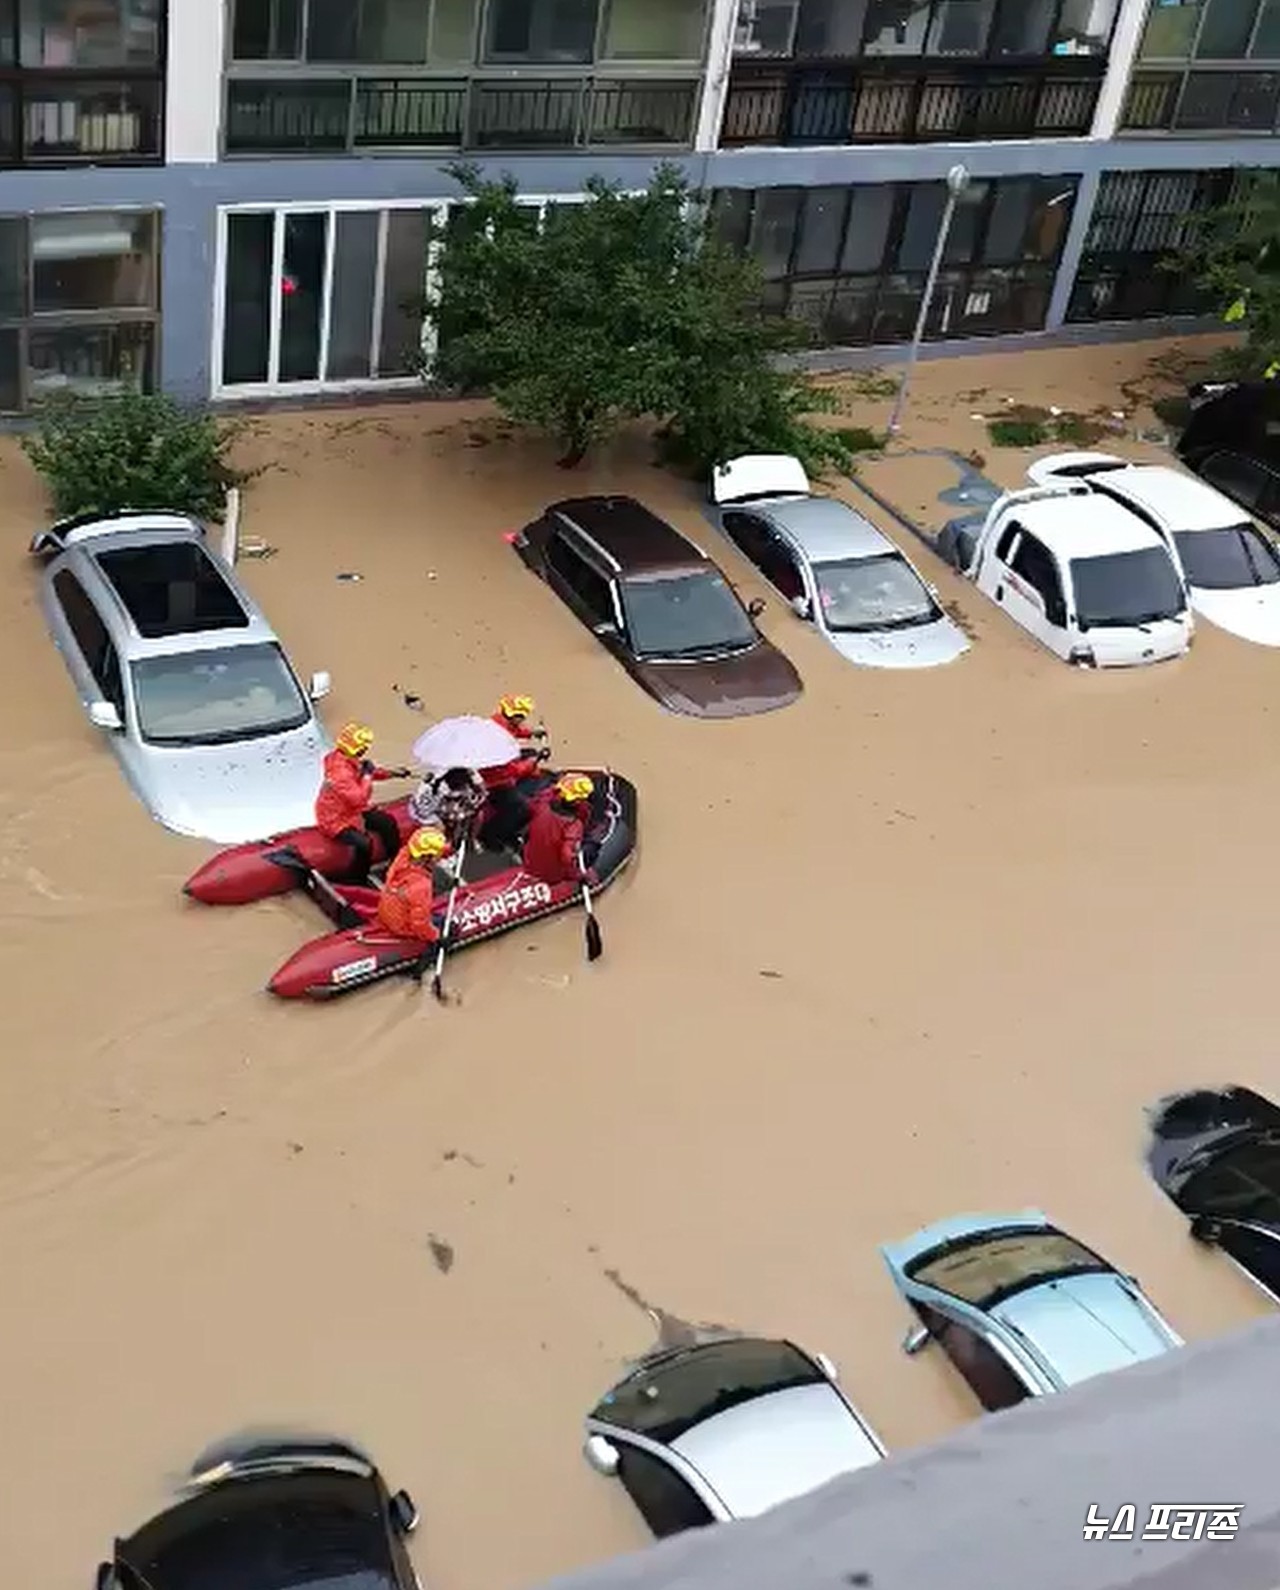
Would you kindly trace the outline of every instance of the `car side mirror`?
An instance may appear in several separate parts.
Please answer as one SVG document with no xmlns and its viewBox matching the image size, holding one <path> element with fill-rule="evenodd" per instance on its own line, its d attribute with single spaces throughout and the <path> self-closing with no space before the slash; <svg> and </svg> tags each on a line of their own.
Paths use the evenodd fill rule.
<svg viewBox="0 0 1280 1590">
<path fill-rule="evenodd" d="M 328 696 L 332 688 L 331 674 L 327 671 L 319 671 L 312 674 L 309 684 L 308 691 L 311 702 L 317 702 Z"/>
<path fill-rule="evenodd" d="M 767 604 L 764 598 L 757 597 L 748 602 L 747 609 L 748 615 L 753 619 L 757 618 L 765 611 Z"/>
<path fill-rule="evenodd" d="M 603 1437 L 591 1434 L 586 1440 L 583 1450 L 584 1457 L 591 1468 L 604 1477 L 616 1477 L 619 1465 L 619 1454 L 617 1448 Z"/>
<path fill-rule="evenodd" d="M 902 1342 L 902 1350 L 909 1355 L 914 1355 L 920 1352 L 928 1343 L 930 1339 L 930 1333 L 925 1326 L 921 1325 L 910 1328 Z"/>
<path fill-rule="evenodd" d="M 407 1536 L 415 1530 L 419 1522 L 419 1511 L 410 1494 L 403 1488 L 390 1497 L 390 1516 L 400 1535 Z"/>
<path fill-rule="evenodd" d="M 799 619 L 807 621 L 812 618 L 812 605 L 808 597 L 802 596 L 797 596 L 791 599 L 791 608 Z"/>
<path fill-rule="evenodd" d="M 120 732 L 124 726 L 119 711 L 115 705 L 105 700 L 95 700 L 88 704 L 88 717 L 94 726 L 105 731 Z"/>
</svg>

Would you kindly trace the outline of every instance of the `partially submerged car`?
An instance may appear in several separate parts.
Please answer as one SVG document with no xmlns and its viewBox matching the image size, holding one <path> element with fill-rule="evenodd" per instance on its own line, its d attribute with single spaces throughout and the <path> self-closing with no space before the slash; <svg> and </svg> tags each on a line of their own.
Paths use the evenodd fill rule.
<svg viewBox="0 0 1280 1590">
<path fill-rule="evenodd" d="M 1100 495 L 1131 510 L 1158 532 L 1173 552 L 1188 587 L 1193 612 L 1231 634 L 1261 645 L 1280 646 L 1280 551 L 1229 498 L 1200 480 L 1168 466 L 1140 464 L 1105 453 L 1069 452 L 1041 458 L 1027 470 L 1030 481 L 1042 485 L 1063 479 L 1082 480 Z"/>
<path fill-rule="evenodd" d="M 1177 453 L 1186 466 L 1245 510 L 1280 531 L 1280 382 L 1272 381 L 1199 383 L 1189 390 L 1190 415 L 1177 443 Z"/>
<path fill-rule="evenodd" d="M 364 1456 L 342 1443 L 289 1443 L 253 1447 L 194 1477 L 176 1503 L 115 1544 L 111 1559 L 99 1566 L 95 1590 L 336 1590 L 422 1590 L 404 1543 L 419 1521 L 417 1511 L 406 1491 L 391 1494 L 378 1470 Z"/>
<path fill-rule="evenodd" d="M 1126 667 L 1159 662 L 1186 654 L 1195 631 L 1182 572 L 1163 537 L 1129 508 L 1099 496 L 1084 482 L 1066 481 L 1007 493 L 985 512 L 951 520 L 937 536 L 938 553 L 1030 634 L 1062 660 L 1086 668 Z"/>
<path fill-rule="evenodd" d="M 184 514 L 140 511 L 65 519 L 33 537 L 29 552 L 45 562 L 39 596 L 47 623 L 91 723 L 105 733 L 134 792 L 161 824 L 177 833 L 230 844 L 262 838 L 311 822 L 328 740 L 312 708 L 331 688 L 327 673 L 314 674 L 305 690 L 265 617 L 206 539 L 201 524 Z"/>
<path fill-rule="evenodd" d="M 755 1515 L 813 1489 L 839 1475 L 875 1463 L 885 1456 L 884 1444 L 838 1388 L 835 1367 L 823 1355 L 810 1355 L 788 1341 L 725 1335 L 684 1347 L 654 1351 L 603 1397 L 586 1419 L 585 1457 L 597 1472 L 619 1479 L 655 1536 L 664 1537 L 707 1524 Z"/>
<path fill-rule="evenodd" d="M 714 471 L 711 488 L 724 533 L 804 620 L 812 622 L 837 651 L 857 665 L 890 668 L 921 668 L 950 663 L 970 648 L 963 630 L 942 610 L 936 593 L 893 542 L 853 507 L 837 498 L 813 494 L 801 461 L 788 455 L 747 455 L 722 464 Z"/>
<path fill-rule="evenodd" d="M 916 1353 L 933 1340 L 941 1346 L 986 1410 L 1001 1409 L 1157 1355 L 1182 1344 L 1180 1339 L 1142 1292 L 1135 1279 L 1118 1273 L 1106 1260 L 1052 1224 L 1042 1212 L 1032 1209 L 1008 1215 L 963 1215 L 932 1224 L 905 1241 L 884 1245 L 881 1251 L 894 1282 L 919 1319 L 904 1341 L 904 1351 Z"/>
<path fill-rule="evenodd" d="M 648 693 L 673 712 L 709 719 L 754 714 L 784 707 L 799 698 L 803 687 L 794 666 L 755 627 L 763 601 L 745 607 L 719 568 L 701 549 L 635 499 L 623 495 L 565 500 L 548 507 L 541 517 L 508 537 L 527 567 L 540 576 Z"/>
<path fill-rule="evenodd" d="M 1155 1181 L 1190 1222 L 1190 1234 L 1197 1240 L 1220 1249 L 1274 1301 L 1280 1302 L 1280 1107 L 1266 1097 L 1241 1086 L 1189 1091 L 1161 1101 L 1150 1114 L 1151 1138 L 1147 1163 Z"/>
</svg>

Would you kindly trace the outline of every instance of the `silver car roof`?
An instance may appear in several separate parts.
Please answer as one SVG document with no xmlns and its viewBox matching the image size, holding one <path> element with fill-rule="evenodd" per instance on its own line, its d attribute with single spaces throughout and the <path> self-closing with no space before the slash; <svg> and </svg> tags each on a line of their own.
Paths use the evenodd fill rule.
<svg viewBox="0 0 1280 1590">
<path fill-rule="evenodd" d="M 811 563 L 816 563 L 901 553 L 894 543 L 854 508 L 839 499 L 820 496 L 796 497 L 760 500 L 744 506 L 745 510 L 757 512 L 782 528 Z"/>
</svg>

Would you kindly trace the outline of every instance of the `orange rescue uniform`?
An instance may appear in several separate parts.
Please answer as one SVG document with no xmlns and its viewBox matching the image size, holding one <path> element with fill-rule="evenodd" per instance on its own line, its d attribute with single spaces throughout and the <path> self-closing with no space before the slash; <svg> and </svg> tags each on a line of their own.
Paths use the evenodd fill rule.
<svg viewBox="0 0 1280 1590">
<path fill-rule="evenodd" d="M 432 876 L 433 868 L 414 860 L 406 847 L 400 851 L 390 868 L 379 896 L 377 915 L 379 923 L 386 931 L 397 936 L 428 943 L 435 942 L 439 935 L 432 918 L 434 895 Z"/>
</svg>

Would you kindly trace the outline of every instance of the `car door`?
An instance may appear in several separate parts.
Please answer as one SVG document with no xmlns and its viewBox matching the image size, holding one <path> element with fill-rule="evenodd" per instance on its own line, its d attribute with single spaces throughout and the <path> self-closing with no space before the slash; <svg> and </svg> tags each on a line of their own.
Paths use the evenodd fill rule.
<svg viewBox="0 0 1280 1590">
<path fill-rule="evenodd" d="M 1046 647 L 1065 658 L 1068 652 L 1065 624 L 1052 623 L 1045 599 L 1056 591 L 1057 599 L 1052 618 L 1063 619 L 1061 578 L 1056 572 L 1056 564 L 1042 543 L 1028 532 L 1019 520 L 1012 519 L 1002 528 L 993 557 L 991 592 L 994 600 L 1005 608 L 1011 617 Z"/>
<path fill-rule="evenodd" d="M 618 1476 L 632 1501 L 656 1537 L 665 1538 L 691 1529 L 704 1527 L 717 1521 L 711 1510 L 689 1482 L 665 1459 L 622 1438 L 612 1432 L 609 1438 L 617 1448 L 619 1456 Z"/>
<path fill-rule="evenodd" d="M 62 568 L 52 576 L 51 587 L 55 615 L 60 616 L 62 632 L 54 637 L 65 658 L 85 704 L 101 699 L 115 706 L 123 721 L 125 714 L 125 693 L 120 658 L 103 621 L 85 588 L 70 569 Z"/>
<path fill-rule="evenodd" d="M 986 1411 L 997 1411 L 1013 1406 L 1035 1394 L 986 1336 L 945 1307 L 911 1300 L 923 1328 L 931 1339 L 941 1348 Z"/>
<path fill-rule="evenodd" d="M 771 524 L 760 515 L 739 509 L 723 511 L 721 522 L 726 534 L 778 592 L 790 602 L 806 595 L 805 583 L 799 562 L 792 550 Z"/>
<path fill-rule="evenodd" d="M 616 648 L 621 638 L 621 622 L 610 579 L 600 570 L 568 528 L 558 523 L 546 543 L 545 557 L 548 581 L 572 610 L 606 644 Z"/>
</svg>

